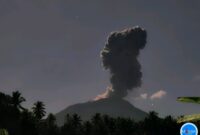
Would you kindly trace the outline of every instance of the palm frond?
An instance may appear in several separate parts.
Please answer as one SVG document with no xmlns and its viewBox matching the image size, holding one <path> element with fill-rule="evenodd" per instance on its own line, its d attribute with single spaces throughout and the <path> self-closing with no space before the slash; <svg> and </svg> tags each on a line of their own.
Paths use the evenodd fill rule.
<svg viewBox="0 0 200 135">
<path fill-rule="evenodd" d="M 200 114 L 194 114 L 190 115 L 186 115 L 181 117 L 177 119 L 177 123 L 189 122 L 190 120 L 190 122 L 193 121 L 194 122 L 195 121 L 199 121 L 200 119 Z"/>
<path fill-rule="evenodd" d="M 179 97 L 178 96 L 177 101 L 181 102 L 192 103 L 200 104 L 200 97 Z"/>
</svg>

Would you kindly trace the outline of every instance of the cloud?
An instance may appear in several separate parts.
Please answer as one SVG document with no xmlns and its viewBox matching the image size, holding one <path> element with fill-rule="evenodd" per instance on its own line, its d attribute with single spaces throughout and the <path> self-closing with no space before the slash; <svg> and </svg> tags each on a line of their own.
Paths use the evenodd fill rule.
<svg viewBox="0 0 200 135">
<path fill-rule="evenodd" d="M 167 93 L 167 92 L 163 90 L 160 90 L 151 95 L 150 99 L 152 100 L 156 99 L 160 99 L 164 97 Z"/>
<path fill-rule="evenodd" d="M 140 95 L 140 98 L 145 99 L 149 98 L 148 97 L 148 94 L 146 93 L 144 93 Z"/>
</svg>

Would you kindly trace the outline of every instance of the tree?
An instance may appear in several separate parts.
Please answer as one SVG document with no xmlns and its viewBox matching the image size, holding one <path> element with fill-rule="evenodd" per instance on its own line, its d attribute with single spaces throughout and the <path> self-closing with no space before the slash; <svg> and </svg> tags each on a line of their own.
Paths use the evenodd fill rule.
<svg viewBox="0 0 200 135">
<path fill-rule="evenodd" d="M 10 107 L 11 103 L 11 101 L 12 101 L 10 96 L 5 94 L 1 92 L 0 93 L 0 105 L 1 109 L 3 107 Z"/>
<path fill-rule="evenodd" d="M 145 118 L 143 127 L 146 135 L 160 135 L 162 132 L 162 125 L 161 120 L 158 116 L 158 113 L 154 111 L 153 111 L 149 112 L 149 113 L 147 118 Z"/>
<path fill-rule="evenodd" d="M 96 113 L 92 118 L 93 119 L 91 119 L 93 124 L 95 125 L 99 124 L 102 120 L 101 115 L 100 113 Z"/>
<path fill-rule="evenodd" d="M 78 135 L 81 135 L 82 134 L 81 130 L 82 132 L 82 125 L 81 121 L 82 121 L 80 117 L 81 116 L 79 116 L 76 114 L 74 114 L 71 116 L 68 114 L 67 113 L 65 123 L 63 127 L 61 129 L 62 134 Z"/>
<path fill-rule="evenodd" d="M 22 112 L 21 115 L 21 121 L 20 125 L 21 129 L 21 134 L 19 135 L 38 135 L 37 126 L 38 123 L 37 122 L 34 116 L 33 117 L 33 113 L 28 111 L 29 110 L 26 110 Z"/>
<path fill-rule="evenodd" d="M 87 121 L 83 123 L 83 135 L 91 135 L 92 133 L 91 129 L 92 131 L 92 124 L 88 121 Z"/>
<path fill-rule="evenodd" d="M 106 125 L 107 129 L 109 130 L 110 134 L 114 134 L 116 131 L 116 120 L 108 115 L 103 115 L 103 120 Z"/>
<path fill-rule="evenodd" d="M 56 120 L 55 116 L 51 113 L 50 113 L 47 117 L 46 121 L 48 126 L 51 127 L 56 126 L 56 122 L 55 124 Z"/>
<path fill-rule="evenodd" d="M 92 118 L 91 120 L 92 124 L 92 134 L 99 135 L 103 135 L 101 134 L 106 135 L 108 134 L 108 128 L 106 124 L 106 122 L 105 124 L 101 114 L 100 113 L 96 113 Z"/>
<path fill-rule="evenodd" d="M 179 133 L 180 129 L 180 128 L 177 123 L 175 119 L 171 116 L 167 116 L 161 121 L 163 122 L 161 126 L 162 128 L 162 135 L 177 134 Z"/>
<path fill-rule="evenodd" d="M 73 114 L 72 117 L 72 123 L 75 128 L 77 128 L 81 126 L 81 121 L 82 121 L 79 115 L 77 114 Z"/>
<path fill-rule="evenodd" d="M 32 107 L 33 111 L 33 113 L 38 120 L 41 120 L 45 115 L 46 114 L 45 107 L 44 103 L 40 101 L 36 101 L 38 102 L 34 103 L 34 106 Z"/>
<path fill-rule="evenodd" d="M 57 125 L 56 124 L 56 120 L 55 116 L 51 113 L 47 116 L 47 118 L 42 125 L 41 125 L 43 129 L 39 130 L 42 132 L 42 135 L 58 135 L 59 131 Z"/>
<path fill-rule="evenodd" d="M 200 114 L 193 114 L 191 115 L 186 115 L 177 119 L 177 122 L 180 123 L 186 122 L 189 121 L 195 121 L 193 122 L 198 121 L 200 120 Z M 178 96 L 177 101 L 182 102 L 189 103 L 193 103 L 200 104 L 200 97 L 179 97 Z"/>
<path fill-rule="evenodd" d="M 22 102 L 26 101 L 24 97 L 22 97 L 20 92 L 18 91 L 14 91 L 13 93 L 12 91 L 12 95 L 11 99 L 12 103 L 15 108 L 25 110 L 21 105 Z"/>
<path fill-rule="evenodd" d="M 136 130 L 134 120 L 133 120 L 129 118 L 119 118 L 121 117 L 117 118 L 116 123 L 116 134 L 119 135 L 125 134 L 126 135 L 133 135 L 134 132 L 135 134 Z"/>
</svg>

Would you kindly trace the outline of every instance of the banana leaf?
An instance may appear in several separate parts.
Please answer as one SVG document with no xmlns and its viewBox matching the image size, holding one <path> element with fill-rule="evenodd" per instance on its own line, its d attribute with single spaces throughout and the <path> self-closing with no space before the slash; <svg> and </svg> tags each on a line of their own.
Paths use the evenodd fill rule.
<svg viewBox="0 0 200 135">
<path fill-rule="evenodd" d="M 9 135 L 6 129 L 0 129 L 0 135 Z"/>
<path fill-rule="evenodd" d="M 195 114 L 191 115 L 186 115 L 181 117 L 177 119 L 177 123 L 189 122 L 193 122 L 198 121 L 200 120 L 200 114 Z"/>
<path fill-rule="evenodd" d="M 193 103 L 200 104 L 200 97 L 179 97 L 178 96 L 177 101 L 189 103 Z"/>
</svg>

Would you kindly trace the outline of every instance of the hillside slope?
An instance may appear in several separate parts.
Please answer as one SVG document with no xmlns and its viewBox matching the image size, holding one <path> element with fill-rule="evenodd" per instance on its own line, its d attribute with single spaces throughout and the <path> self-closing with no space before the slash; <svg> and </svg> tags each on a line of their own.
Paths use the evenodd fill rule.
<svg viewBox="0 0 200 135">
<path fill-rule="evenodd" d="M 60 112 L 56 114 L 57 123 L 59 126 L 63 125 L 65 118 L 66 114 L 71 114 L 76 113 L 81 116 L 82 120 L 88 120 L 96 113 L 106 114 L 113 117 L 118 117 L 118 116 L 127 118 L 129 117 L 133 118 L 137 121 L 144 119 L 147 115 L 147 113 L 135 107 L 127 101 L 122 99 L 119 99 L 109 98 L 107 99 L 103 99 L 96 101 L 91 101 L 89 102 L 72 105 L 68 107 Z"/>
</svg>

